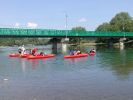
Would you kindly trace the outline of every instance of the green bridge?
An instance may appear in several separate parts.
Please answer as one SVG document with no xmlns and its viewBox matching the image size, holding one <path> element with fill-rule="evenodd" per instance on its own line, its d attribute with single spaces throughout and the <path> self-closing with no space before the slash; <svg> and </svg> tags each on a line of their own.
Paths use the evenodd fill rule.
<svg viewBox="0 0 133 100">
<path fill-rule="evenodd" d="M 120 37 L 118 38 L 125 37 L 133 37 L 133 32 L 97 32 L 91 31 L 81 32 L 77 32 L 69 30 L 55 30 L 49 29 L 51 30 L 45 29 L 24 29 L 20 28 L 22 29 L 18 28 L 0 28 L 0 37 L 52 37 L 50 38 L 63 37 L 61 38 L 66 37 Z"/>
</svg>

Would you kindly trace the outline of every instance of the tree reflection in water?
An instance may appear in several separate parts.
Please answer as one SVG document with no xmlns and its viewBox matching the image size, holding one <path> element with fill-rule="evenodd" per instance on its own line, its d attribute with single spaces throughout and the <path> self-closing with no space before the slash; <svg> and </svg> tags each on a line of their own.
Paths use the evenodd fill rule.
<svg viewBox="0 0 133 100">
<path fill-rule="evenodd" d="M 106 51 L 105 49 L 105 52 L 101 52 L 99 53 L 103 56 L 99 56 L 101 61 L 101 63 L 106 64 L 107 64 L 106 68 L 104 69 L 110 69 L 108 70 L 112 71 L 112 73 L 118 77 L 118 79 L 122 80 L 124 79 L 128 79 L 130 75 L 133 71 L 133 65 L 132 58 L 133 60 L 133 55 L 130 50 L 131 49 L 124 49 L 120 51 L 118 50 L 120 49 L 112 49 L 114 50 L 110 49 L 112 50 L 108 50 Z"/>
</svg>

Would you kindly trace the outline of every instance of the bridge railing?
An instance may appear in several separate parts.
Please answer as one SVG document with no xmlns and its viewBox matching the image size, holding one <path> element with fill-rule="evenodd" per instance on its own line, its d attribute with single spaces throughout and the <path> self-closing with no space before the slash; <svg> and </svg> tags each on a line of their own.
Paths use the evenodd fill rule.
<svg viewBox="0 0 133 100">
<path fill-rule="evenodd" d="M 70 37 L 125 37 L 123 36 L 128 37 L 133 37 L 133 32 L 99 32 L 89 31 L 83 32 L 79 32 L 68 30 L 56 30 L 40 29 L 27 29 L 11 28 L 0 28 L 0 36 L 13 36 L 24 37 L 22 36 L 29 37 L 67 37 L 65 36 Z"/>
</svg>

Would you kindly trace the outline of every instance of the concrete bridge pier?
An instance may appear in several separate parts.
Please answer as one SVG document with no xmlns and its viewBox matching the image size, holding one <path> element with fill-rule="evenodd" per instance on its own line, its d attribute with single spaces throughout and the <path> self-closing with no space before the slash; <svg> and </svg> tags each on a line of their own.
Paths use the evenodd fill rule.
<svg viewBox="0 0 133 100">
<path fill-rule="evenodd" d="M 67 52 L 67 43 L 62 43 L 62 47 L 61 45 L 62 48 L 62 52 L 65 53 Z"/>
<path fill-rule="evenodd" d="M 122 46 L 124 46 L 124 42 L 120 41 L 119 44 L 120 48 Z"/>
<path fill-rule="evenodd" d="M 61 39 L 55 38 L 53 38 L 52 41 L 52 52 L 53 54 L 57 54 L 58 50 L 58 46 L 60 46 L 57 44 L 61 42 Z"/>
<path fill-rule="evenodd" d="M 122 48 L 126 45 L 124 45 L 124 40 L 125 42 L 126 38 L 120 38 L 119 40 L 119 44 L 120 48 Z"/>
<path fill-rule="evenodd" d="M 62 38 L 61 41 L 61 43 L 68 43 L 69 42 L 69 38 Z"/>
<path fill-rule="evenodd" d="M 108 47 L 112 47 L 113 45 L 113 39 L 111 38 L 109 39 L 108 40 Z"/>
<path fill-rule="evenodd" d="M 120 50 L 123 50 L 125 46 L 124 43 L 125 42 L 119 42 L 119 46 Z"/>
<path fill-rule="evenodd" d="M 57 54 L 57 47 L 58 39 L 57 38 L 53 38 L 52 41 L 52 52 L 53 54 Z"/>
</svg>

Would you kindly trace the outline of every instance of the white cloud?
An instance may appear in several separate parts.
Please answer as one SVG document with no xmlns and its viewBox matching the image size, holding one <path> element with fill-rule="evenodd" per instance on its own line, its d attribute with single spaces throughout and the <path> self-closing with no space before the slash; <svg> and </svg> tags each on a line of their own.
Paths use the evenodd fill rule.
<svg viewBox="0 0 133 100">
<path fill-rule="evenodd" d="M 39 25 L 37 24 L 32 22 L 28 22 L 27 25 L 27 27 L 31 28 L 35 28 Z"/>
<path fill-rule="evenodd" d="M 20 25 L 21 24 L 17 22 L 16 24 L 15 22 L 15 27 L 19 27 Z"/>
<path fill-rule="evenodd" d="M 80 18 L 78 22 L 83 23 L 83 22 L 87 22 L 87 19 L 85 18 L 81 18 L 81 20 Z"/>
</svg>

